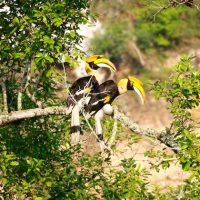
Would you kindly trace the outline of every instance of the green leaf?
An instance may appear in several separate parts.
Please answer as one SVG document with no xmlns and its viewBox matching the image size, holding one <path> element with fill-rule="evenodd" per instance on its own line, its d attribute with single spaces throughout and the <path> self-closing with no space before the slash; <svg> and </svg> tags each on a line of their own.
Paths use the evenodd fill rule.
<svg viewBox="0 0 200 200">
<path fill-rule="evenodd" d="M 33 200 L 43 200 L 43 198 L 41 197 L 37 197 L 33 198 Z"/>
<path fill-rule="evenodd" d="M 169 168 L 170 164 L 169 165 L 169 161 L 164 161 L 160 164 L 162 164 L 162 168 L 165 169 Z"/>
<path fill-rule="evenodd" d="M 44 56 L 44 54 L 40 52 L 38 53 L 37 53 L 35 57 L 39 58 Z"/>
<path fill-rule="evenodd" d="M 51 63 L 53 63 L 53 61 L 54 61 L 52 57 L 48 56 L 46 56 L 45 59 Z"/>
<path fill-rule="evenodd" d="M 15 161 L 13 161 L 9 164 L 12 166 L 18 166 L 19 164 L 19 162 Z"/>
<path fill-rule="evenodd" d="M 23 59 L 21 58 L 24 58 L 24 54 L 22 53 L 14 53 L 14 57 L 15 59 L 19 58 Z"/>
<path fill-rule="evenodd" d="M 70 34 L 71 38 L 75 38 L 76 34 L 74 31 L 70 31 L 69 36 Z"/>
<path fill-rule="evenodd" d="M 183 170 L 188 171 L 189 170 L 191 165 L 191 161 L 188 161 L 182 164 L 182 166 Z"/>
<path fill-rule="evenodd" d="M 61 18 L 56 18 L 52 20 L 53 24 L 55 24 L 55 26 L 59 27 L 62 23 L 63 22 Z"/>
<path fill-rule="evenodd" d="M 46 184 L 49 188 L 50 187 L 52 186 L 52 182 L 48 182 L 50 181 L 46 182 Z"/>
<path fill-rule="evenodd" d="M 18 18 L 19 17 L 15 17 L 13 20 L 14 23 L 18 24 L 20 22 Z"/>
</svg>

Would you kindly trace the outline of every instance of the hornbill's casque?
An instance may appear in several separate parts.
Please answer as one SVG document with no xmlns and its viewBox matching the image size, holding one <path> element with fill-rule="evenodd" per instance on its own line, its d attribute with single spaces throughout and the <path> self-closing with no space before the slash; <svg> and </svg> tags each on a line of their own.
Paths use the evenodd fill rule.
<svg viewBox="0 0 200 200">
<path fill-rule="evenodd" d="M 112 62 L 111 62 L 103 56 L 101 55 L 93 55 L 85 60 L 86 64 L 85 69 L 89 76 L 83 77 L 74 82 L 70 88 L 69 89 L 69 96 L 67 100 L 67 104 L 70 110 L 72 110 L 71 113 L 71 145 L 76 144 L 79 142 L 80 134 L 80 123 L 79 114 L 80 110 L 82 107 L 85 100 L 88 99 L 89 95 L 94 93 L 97 89 L 99 87 L 98 78 L 98 74 L 97 70 L 102 67 L 106 67 L 112 71 L 116 71 L 116 69 Z"/>
<path fill-rule="evenodd" d="M 129 90 L 134 90 L 139 96 L 143 105 L 145 98 L 145 93 L 144 91 L 142 82 L 136 78 L 132 76 L 127 77 L 129 78 L 121 79 L 117 84 L 112 80 L 105 81 L 105 82 L 100 85 L 99 86 L 99 87 L 95 89 L 95 93 L 91 93 L 90 95 L 90 99 L 86 106 L 85 107 L 88 117 L 94 116 L 95 120 L 95 124 L 96 132 L 100 146 L 100 147 L 102 151 L 105 147 L 105 146 L 103 138 L 103 132 L 101 124 L 101 120 L 103 119 L 104 113 L 108 115 L 110 115 L 113 113 L 113 109 L 111 105 L 115 98 Z"/>
</svg>

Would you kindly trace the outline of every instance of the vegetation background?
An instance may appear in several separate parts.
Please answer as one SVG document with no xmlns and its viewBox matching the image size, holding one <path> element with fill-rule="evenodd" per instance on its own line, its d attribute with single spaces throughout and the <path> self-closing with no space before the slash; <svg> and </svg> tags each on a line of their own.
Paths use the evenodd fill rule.
<svg viewBox="0 0 200 200">
<path fill-rule="evenodd" d="M 200 196 L 200 160 L 199 123 L 200 63 L 200 2 L 188 0 L 179 1 L 157 0 L 153 1 L 143 0 L 112 0 L 108 1 L 98 0 L 90 1 L 86 0 L 80 1 L 69 0 L 5 1 L 0 2 L 0 82 L 1 86 L 0 103 L 0 199 L 7 199 L 121 199 L 191 199 L 198 200 Z M 83 118 L 82 128 L 84 133 L 83 141 L 87 141 L 81 146 L 71 147 L 69 143 L 70 131 L 70 117 L 65 115 L 65 102 L 69 77 L 68 68 L 72 69 L 77 66 L 79 59 L 91 53 L 107 55 L 116 65 L 118 70 L 115 81 L 130 74 L 135 74 L 143 80 L 147 93 L 147 104 L 142 108 L 134 96 L 128 93 L 119 98 L 114 104 L 127 114 L 132 120 L 147 128 L 151 127 L 159 131 L 164 129 L 166 142 L 169 138 L 173 141 L 171 146 L 162 144 L 154 138 L 145 137 L 134 133 L 118 122 L 117 127 L 117 137 L 112 147 L 113 155 L 107 154 L 103 155 L 98 152 L 95 139 Z M 80 45 L 84 38 L 79 31 L 81 24 L 94 24 L 96 19 L 102 24 L 89 43 L 88 52 L 82 52 Z M 110 137 L 115 122 L 111 117 L 107 117 L 104 122 L 104 128 L 106 139 Z M 93 126 L 95 122 L 91 119 L 89 123 Z M 165 173 L 171 181 L 167 182 Z M 162 185 L 164 179 L 168 185 Z"/>
</svg>

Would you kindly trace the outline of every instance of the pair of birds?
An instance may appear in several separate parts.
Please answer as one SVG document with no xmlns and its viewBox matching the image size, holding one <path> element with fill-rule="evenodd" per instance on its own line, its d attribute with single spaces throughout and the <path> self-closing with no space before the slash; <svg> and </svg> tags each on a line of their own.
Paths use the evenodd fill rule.
<svg viewBox="0 0 200 200">
<path fill-rule="evenodd" d="M 106 147 L 104 142 L 103 135 L 103 131 L 101 123 L 105 114 L 112 115 L 113 111 L 111 104 L 117 96 L 121 95 L 129 90 L 134 90 L 139 96 L 143 104 L 144 103 L 145 95 L 142 82 L 133 76 L 129 76 L 128 78 L 122 79 L 117 84 L 112 80 L 108 80 L 100 84 L 99 85 L 98 79 L 99 75 L 98 70 L 100 68 L 107 68 L 115 73 L 116 69 L 114 64 L 103 56 L 101 55 L 94 55 L 86 59 L 86 64 L 85 69 L 88 75 L 79 79 L 75 81 L 69 89 L 69 96 L 67 100 L 67 104 L 71 112 L 71 145 L 79 144 L 81 128 L 79 115 L 82 108 L 86 114 L 85 115 L 86 118 L 91 118 L 89 117 L 94 116 L 95 120 L 95 129 L 101 150 L 102 150 Z"/>
</svg>

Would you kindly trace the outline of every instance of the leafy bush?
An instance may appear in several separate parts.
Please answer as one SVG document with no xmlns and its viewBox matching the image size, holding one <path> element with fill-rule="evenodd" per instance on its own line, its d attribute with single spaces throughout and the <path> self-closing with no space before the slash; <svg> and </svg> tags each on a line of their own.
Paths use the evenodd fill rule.
<svg viewBox="0 0 200 200">
<path fill-rule="evenodd" d="M 120 199 L 128 198 L 141 199 L 152 199 L 153 195 L 148 192 L 147 186 L 148 184 L 144 177 L 144 172 L 138 168 L 133 160 L 126 160 L 122 161 L 121 170 L 113 170 L 110 166 L 110 158 L 99 155 L 89 156 L 81 151 L 80 146 L 74 147 L 69 147 L 68 143 L 69 129 L 69 123 L 66 123 L 66 119 L 58 118 L 46 117 L 37 120 L 35 119 L 16 123 L 0 129 L 0 179 L 1 187 L 0 196 L 5 199 L 32 199 L 36 200 L 49 199 Z"/>
<path fill-rule="evenodd" d="M 200 149 L 200 141 L 199 143 L 200 136 L 196 132 L 197 124 L 193 121 L 191 113 L 191 109 L 199 106 L 200 100 L 200 71 L 194 68 L 191 62 L 191 58 L 184 56 L 180 61 L 175 67 L 173 74 L 164 82 L 157 82 L 154 89 L 158 97 L 164 97 L 169 104 L 169 109 L 172 114 L 174 119 L 170 127 L 166 130 L 169 135 L 174 137 L 174 139 L 178 146 L 177 157 L 184 170 L 191 172 L 191 177 L 186 181 L 186 185 L 179 189 L 179 192 L 185 193 L 183 199 L 196 199 L 200 196 L 200 192 L 199 188 L 200 184 L 200 155 L 199 157 Z"/>
</svg>

